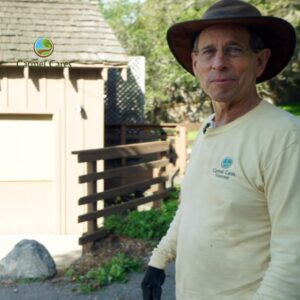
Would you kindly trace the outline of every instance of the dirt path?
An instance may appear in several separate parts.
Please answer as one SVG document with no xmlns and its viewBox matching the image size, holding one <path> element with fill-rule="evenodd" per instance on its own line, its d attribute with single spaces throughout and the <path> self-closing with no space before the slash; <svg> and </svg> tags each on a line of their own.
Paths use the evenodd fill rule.
<svg viewBox="0 0 300 300">
<path fill-rule="evenodd" d="M 115 283 L 88 295 L 78 294 L 76 291 L 76 284 L 70 283 L 64 278 L 57 279 L 57 278 L 51 281 L 22 284 L 6 287 L 0 287 L 0 300 L 59 300 L 81 300 L 85 299 L 98 300 L 142 300 L 140 285 L 143 277 L 143 273 L 133 273 L 129 275 L 129 280 L 126 284 Z M 166 280 L 163 286 L 163 295 L 161 300 L 175 300 L 175 287 L 174 264 L 170 264 L 166 271 Z"/>
</svg>

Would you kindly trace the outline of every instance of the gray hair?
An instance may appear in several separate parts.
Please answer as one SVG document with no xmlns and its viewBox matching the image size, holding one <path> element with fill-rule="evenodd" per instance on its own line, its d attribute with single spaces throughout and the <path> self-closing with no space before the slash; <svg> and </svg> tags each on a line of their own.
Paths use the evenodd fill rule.
<svg viewBox="0 0 300 300">
<path fill-rule="evenodd" d="M 256 53 L 263 49 L 267 48 L 265 41 L 263 39 L 255 29 L 251 28 L 247 28 L 250 34 L 250 47 L 252 51 Z M 196 37 L 193 44 L 193 48 L 192 51 L 194 52 L 198 51 L 198 45 L 201 32 L 200 32 Z"/>
</svg>

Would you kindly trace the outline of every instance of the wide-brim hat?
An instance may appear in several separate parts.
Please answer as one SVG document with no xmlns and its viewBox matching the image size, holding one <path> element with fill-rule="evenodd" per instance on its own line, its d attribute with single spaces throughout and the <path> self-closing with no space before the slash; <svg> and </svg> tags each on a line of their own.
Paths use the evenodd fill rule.
<svg viewBox="0 0 300 300">
<path fill-rule="evenodd" d="M 243 26 L 254 29 L 261 37 L 265 41 L 266 47 L 271 49 L 271 55 L 264 71 L 257 79 L 257 83 L 265 81 L 275 76 L 287 65 L 291 58 L 295 49 L 296 35 L 293 26 L 288 22 L 280 18 L 269 16 L 262 16 L 259 10 L 250 4 L 239 0 L 220 0 L 209 8 L 200 20 L 194 20 L 177 23 L 170 27 L 167 33 L 167 40 L 171 51 L 179 63 L 189 72 L 194 76 L 192 65 L 191 55 L 195 39 L 202 30 L 210 26 L 221 24 L 234 24 Z"/>
</svg>

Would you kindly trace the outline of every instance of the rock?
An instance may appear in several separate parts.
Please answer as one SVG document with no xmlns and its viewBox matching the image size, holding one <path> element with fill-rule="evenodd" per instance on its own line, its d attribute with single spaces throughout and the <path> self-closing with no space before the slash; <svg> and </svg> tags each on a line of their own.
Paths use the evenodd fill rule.
<svg viewBox="0 0 300 300">
<path fill-rule="evenodd" d="M 34 240 L 23 240 L 18 243 L 15 246 L 0 262 L 0 281 L 7 280 L 30 279 L 39 279 L 50 278 L 56 275 L 57 272 L 55 263 L 53 259 L 47 249 L 41 244 Z"/>
</svg>

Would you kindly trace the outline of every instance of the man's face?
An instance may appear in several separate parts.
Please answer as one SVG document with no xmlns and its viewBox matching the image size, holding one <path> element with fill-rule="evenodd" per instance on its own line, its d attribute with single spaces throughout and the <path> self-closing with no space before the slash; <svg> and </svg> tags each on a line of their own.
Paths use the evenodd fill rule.
<svg viewBox="0 0 300 300">
<path fill-rule="evenodd" d="M 255 91 L 256 82 L 256 78 L 260 76 L 264 69 L 270 55 L 270 49 L 264 49 L 255 54 L 250 48 L 250 34 L 247 29 L 239 26 L 227 25 L 216 25 L 206 28 L 201 33 L 198 42 L 198 51 L 192 54 L 193 69 L 196 76 L 200 81 L 202 87 L 206 94 L 214 101 L 232 103 L 251 97 Z"/>
</svg>

